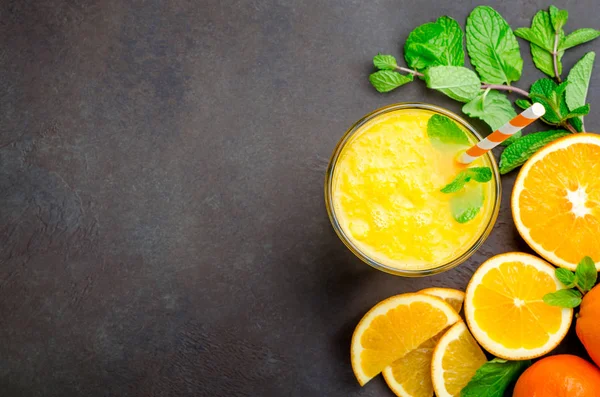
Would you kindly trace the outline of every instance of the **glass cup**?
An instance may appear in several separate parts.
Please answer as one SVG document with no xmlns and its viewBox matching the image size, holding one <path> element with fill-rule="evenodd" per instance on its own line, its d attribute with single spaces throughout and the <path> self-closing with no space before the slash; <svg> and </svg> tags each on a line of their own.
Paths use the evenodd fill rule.
<svg viewBox="0 0 600 397">
<path fill-rule="evenodd" d="M 434 267 L 423 269 L 402 269 L 387 265 L 367 254 L 357 246 L 352 236 L 348 235 L 341 226 L 334 207 L 333 185 L 337 162 L 346 145 L 365 124 L 387 113 L 404 109 L 416 109 L 425 110 L 448 117 L 463 127 L 470 136 L 469 139 L 476 142 L 482 139 L 479 133 L 467 122 L 457 115 L 443 108 L 434 105 L 421 103 L 398 103 L 378 109 L 368 114 L 359 120 L 346 132 L 337 145 L 331 157 L 325 178 L 325 199 L 327 211 L 334 230 L 342 241 L 356 256 L 369 265 L 377 269 L 391 274 L 408 277 L 418 277 L 436 274 L 453 268 L 466 260 L 477 251 L 489 235 L 496 221 L 500 207 L 501 189 L 500 177 L 497 164 L 491 152 L 484 155 L 492 170 L 492 179 L 489 183 L 494 183 L 492 197 L 486 197 L 486 200 L 493 200 L 492 209 L 488 213 L 485 226 L 477 237 L 474 243 L 454 258 Z"/>
</svg>

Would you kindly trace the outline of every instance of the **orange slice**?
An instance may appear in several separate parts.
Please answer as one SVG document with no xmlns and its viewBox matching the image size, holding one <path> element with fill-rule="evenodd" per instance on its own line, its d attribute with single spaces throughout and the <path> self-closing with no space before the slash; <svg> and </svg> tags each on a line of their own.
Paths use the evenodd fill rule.
<svg viewBox="0 0 600 397">
<path fill-rule="evenodd" d="M 460 396 L 460 392 L 469 382 L 475 373 L 487 360 L 485 354 L 473 338 L 469 332 L 466 325 L 462 321 L 452 326 L 442 337 L 435 348 L 433 355 L 431 367 L 431 376 L 435 393 L 437 397 L 449 397 Z"/>
<path fill-rule="evenodd" d="M 536 252 L 555 265 L 574 270 L 581 259 L 586 255 L 592 257 L 596 263 L 596 267 L 600 272 L 600 163 L 600 135 L 582 133 L 571 135 L 553 142 L 543 148 L 530 158 L 522 168 L 516 180 L 512 195 L 512 208 L 514 221 L 519 232 L 524 239 Z"/>
<path fill-rule="evenodd" d="M 566 335 L 572 320 L 573 310 L 550 306 L 542 301 L 544 295 L 564 287 L 555 277 L 555 268 L 543 260 L 528 254 L 514 252 L 495 256 L 483 263 L 474 274 L 467 288 L 465 300 L 465 315 L 470 329 L 476 339 L 484 348 L 498 357 L 510 360 L 518 360 L 539 357 L 554 349 Z"/>
<path fill-rule="evenodd" d="M 394 296 L 383 301 L 376 305 L 361 319 L 354 332 L 351 345 L 351 356 L 352 368 L 359 383 L 363 385 L 395 361 L 404 356 L 451 325 L 460 320 L 459 316 L 451 307 L 441 299 L 423 294 L 414 293 Z"/>
<path fill-rule="evenodd" d="M 434 349 L 445 330 L 444 330 L 415 349 L 393 363 L 382 371 L 383 377 L 390 388 L 398 397 L 429 397 L 433 396 L 434 389 L 431 381 L 431 362 Z M 452 306 L 454 310 L 458 313 L 461 309 L 465 294 L 461 291 L 447 288 L 428 288 L 418 292 L 440 298 Z"/>
</svg>

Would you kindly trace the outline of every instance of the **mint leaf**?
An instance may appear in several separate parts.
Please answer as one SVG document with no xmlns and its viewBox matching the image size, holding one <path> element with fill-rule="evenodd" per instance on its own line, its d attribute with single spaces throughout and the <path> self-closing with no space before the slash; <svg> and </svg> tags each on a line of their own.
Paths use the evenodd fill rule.
<svg viewBox="0 0 600 397">
<path fill-rule="evenodd" d="M 593 40 L 599 36 L 600 36 L 600 31 L 593 29 L 589 28 L 585 28 L 574 31 L 570 34 L 562 39 L 559 45 L 559 49 L 563 51 L 565 50 L 584 43 Z"/>
<path fill-rule="evenodd" d="M 565 98 L 565 91 L 568 85 L 568 80 L 558 85 L 553 80 L 546 78 L 537 81 L 530 87 L 530 98 L 534 101 L 541 103 L 545 108 L 546 112 L 543 118 L 547 123 L 556 125 L 560 124 L 568 118 L 569 110 Z"/>
<path fill-rule="evenodd" d="M 428 120 L 427 131 L 428 137 L 434 146 L 440 148 L 444 145 L 459 145 L 468 146 L 470 143 L 466 134 L 455 122 L 446 116 L 435 114 Z"/>
<path fill-rule="evenodd" d="M 566 119 L 572 118 L 580 116 L 584 116 L 588 114 L 590 110 L 590 106 L 591 105 L 587 104 L 585 105 L 577 108 L 570 111 L 565 118 Z"/>
<path fill-rule="evenodd" d="M 554 69 L 553 58 L 551 52 L 545 50 L 535 44 L 531 44 L 531 50 L 532 58 L 536 67 L 541 71 L 547 75 L 553 77 L 555 73 L 554 74 Z M 562 73 L 562 63 L 561 61 L 565 51 L 559 51 L 557 57 L 557 67 L 559 75 L 563 74 Z"/>
<path fill-rule="evenodd" d="M 595 58 L 595 52 L 588 52 L 573 66 L 568 75 L 567 80 L 570 83 L 566 90 L 566 94 L 565 98 L 568 106 L 571 111 L 574 109 L 584 105 L 586 100 L 592 71 Z M 583 118 L 577 117 L 578 122 L 574 126 L 578 131 L 583 130 Z M 580 128 L 577 128 L 580 125 Z"/>
<path fill-rule="evenodd" d="M 534 17 L 532 21 L 531 28 L 520 28 L 515 31 L 515 35 L 524 39 L 531 43 L 531 52 L 534 63 L 537 68 L 549 76 L 554 77 L 554 70 L 552 53 L 555 39 L 555 32 L 549 12 L 541 10 Z M 561 60 L 565 52 L 559 48 L 557 55 L 557 63 L 559 74 L 562 73 L 562 67 Z M 564 37 L 564 32 L 560 28 L 559 35 L 559 43 Z"/>
<path fill-rule="evenodd" d="M 577 280 L 577 285 L 585 292 L 587 292 L 593 288 L 596 283 L 597 279 L 597 270 L 594 261 L 589 256 L 585 256 L 579 263 L 576 269 L 575 273 Z"/>
<path fill-rule="evenodd" d="M 460 391 L 460 397 L 503 397 L 506 390 L 510 384 L 517 380 L 521 373 L 531 365 L 531 360 L 519 361 L 508 361 L 496 358 L 481 366 L 467 385 Z"/>
<path fill-rule="evenodd" d="M 499 166 L 501 174 L 505 174 L 522 165 L 534 154 L 540 149 L 551 142 L 562 137 L 569 135 L 568 131 L 560 130 L 550 131 L 532 133 L 520 138 L 516 140 L 502 152 Z"/>
<path fill-rule="evenodd" d="M 559 9 L 552 5 L 549 8 L 550 19 L 555 32 L 559 31 L 563 28 L 567 21 L 569 16 L 568 11 Z"/>
<path fill-rule="evenodd" d="M 580 305 L 582 300 L 582 295 L 579 291 L 572 289 L 563 289 L 544 295 L 543 301 L 550 306 L 556 306 L 564 308 L 572 308 L 576 307 Z"/>
<path fill-rule="evenodd" d="M 377 91 L 382 92 L 388 92 L 413 80 L 413 75 L 404 75 L 397 72 L 386 70 L 381 70 L 374 73 L 369 76 L 370 81 Z"/>
<path fill-rule="evenodd" d="M 517 99 L 515 102 L 515 103 L 518 107 L 522 109 L 526 109 L 533 105 L 532 104 L 530 101 L 523 99 Z"/>
<path fill-rule="evenodd" d="M 381 70 L 395 70 L 397 66 L 397 62 L 395 58 L 391 55 L 377 54 L 373 59 L 373 63 L 375 67 Z"/>
<path fill-rule="evenodd" d="M 494 90 L 492 90 L 486 93 L 482 93 L 478 96 L 463 106 L 462 111 L 471 117 L 479 118 L 489 125 L 492 131 L 494 131 L 502 126 L 517 115 L 506 95 Z M 521 132 L 519 131 L 501 144 L 507 146 L 521 136 Z"/>
<path fill-rule="evenodd" d="M 522 70 L 523 62 L 515 35 L 508 24 L 499 13 L 489 6 L 478 6 L 471 13 L 467 19 L 466 28 L 467 49 L 473 65 L 484 82 L 496 84 L 509 84 L 520 79 Z"/>
<path fill-rule="evenodd" d="M 484 203 L 484 194 L 483 185 L 479 184 L 469 184 L 463 189 L 453 194 L 450 200 L 450 206 L 452 215 L 455 220 L 460 223 L 465 223 L 476 217 Z"/>
<path fill-rule="evenodd" d="M 492 170 L 488 167 L 473 167 L 460 171 L 453 181 L 440 190 L 443 193 L 453 193 L 458 191 L 462 189 L 469 181 L 474 180 L 481 183 L 489 182 L 492 178 Z"/>
<path fill-rule="evenodd" d="M 458 23 L 453 19 L 446 16 L 442 16 L 435 22 L 425 24 L 418 27 L 409 34 L 404 47 L 405 58 L 409 67 L 421 71 L 433 66 L 447 65 L 454 66 L 464 66 L 463 33 Z"/>
<path fill-rule="evenodd" d="M 442 92 L 451 98 L 461 102 L 467 102 L 477 96 L 481 90 L 481 83 L 477 75 L 472 71 L 464 67 L 456 66 L 436 66 L 428 69 L 425 73 L 425 79 L 428 87 Z"/>
<path fill-rule="evenodd" d="M 572 288 L 574 287 L 576 282 L 576 278 L 575 274 L 567 269 L 562 268 L 559 268 L 555 269 L 555 274 L 557 278 L 561 283 L 565 285 L 566 288 Z"/>
</svg>

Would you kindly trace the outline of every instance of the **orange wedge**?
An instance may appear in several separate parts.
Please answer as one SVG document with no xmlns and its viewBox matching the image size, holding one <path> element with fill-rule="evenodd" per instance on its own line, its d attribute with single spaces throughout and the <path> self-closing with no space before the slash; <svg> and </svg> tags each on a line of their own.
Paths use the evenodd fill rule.
<svg viewBox="0 0 600 397">
<path fill-rule="evenodd" d="M 467 321 L 472 334 L 485 349 L 498 357 L 510 360 L 518 360 L 539 357 L 549 352 L 557 346 L 566 335 L 572 320 L 573 310 L 550 306 L 543 302 L 542 298 L 546 294 L 564 287 L 555 277 L 555 268 L 543 260 L 531 255 L 517 252 L 494 256 L 485 262 L 477 269 L 467 287 L 464 308 Z"/>
<path fill-rule="evenodd" d="M 592 257 L 596 263 L 596 267 L 600 271 L 600 163 L 600 135 L 583 133 L 571 135 L 553 142 L 543 148 L 530 158 L 522 168 L 516 180 L 512 196 L 512 208 L 514 221 L 519 232 L 524 239 L 536 252 L 555 265 L 574 270 L 581 259 L 586 255 Z"/>
<path fill-rule="evenodd" d="M 431 397 L 434 391 L 431 381 L 431 362 L 434 349 L 445 330 L 444 330 L 401 358 L 395 361 L 381 372 L 390 389 L 399 397 Z M 461 291 L 447 288 L 428 288 L 418 292 L 440 298 L 452 306 L 454 310 L 458 313 L 461 309 L 465 294 Z"/>
<path fill-rule="evenodd" d="M 395 361 L 416 349 L 422 344 L 461 319 L 452 307 L 439 298 L 423 294 L 413 293 L 394 296 L 383 301 L 376 305 L 361 319 L 354 332 L 351 345 L 351 356 L 352 368 L 359 383 L 363 385 Z"/>
</svg>

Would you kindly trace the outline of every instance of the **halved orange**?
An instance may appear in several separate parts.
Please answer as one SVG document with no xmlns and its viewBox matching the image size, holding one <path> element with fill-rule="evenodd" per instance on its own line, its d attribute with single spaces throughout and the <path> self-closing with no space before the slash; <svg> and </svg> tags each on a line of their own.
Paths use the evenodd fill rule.
<svg viewBox="0 0 600 397">
<path fill-rule="evenodd" d="M 540 258 L 527 254 L 514 252 L 494 256 L 482 264 L 474 274 L 467 288 L 464 307 L 466 319 L 473 335 L 484 348 L 498 357 L 510 360 L 518 360 L 539 357 L 554 349 L 566 335 L 572 320 L 573 310 L 548 305 L 542 301 L 544 295 L 564 287 L 555 276 L 555 268 Z"/>
<path fill-rule="evenodd" d="M 382 374 L 386 382 L 392 391 L 399 397 L 432 397 L 434 392 L 433 386 L 431 380 L 431 362 L 434 348 L 445 331 L 445 329 L 432 338 L 426 341 L 417 348 L 394 362 L 383 370 Z M 428 288 L 417 292 L 437 297 L 442 299 L 453 307 L 456 312 L 460 312 L 464 299 L 464 292 L 455 289 L 445 288 Z"/>
<path fill-rule="evenodd" d="M 555 265 L 574 270 L 581 259 L 585 256 L 591 256 L 600 272 L 600 135 L 583 133 L 571 135 L 553 142 L 534 154 L 522 168 L 516 180 L 512 195 L 512 208 L 515 225 L 523 238 L 536 252 Z"/>
<path fill-rule="evenodd" d="M 441 299 L 423 294 L 411 293 L 394 296 L 383 301 L 372 308 L 359 322 L 352 337 L 351 352 L 352 367 L 358 381 L 362 386 L 384 369 L 398 359 L 403 357 L 460 319 L 455 310 Z"/>
</svg>

